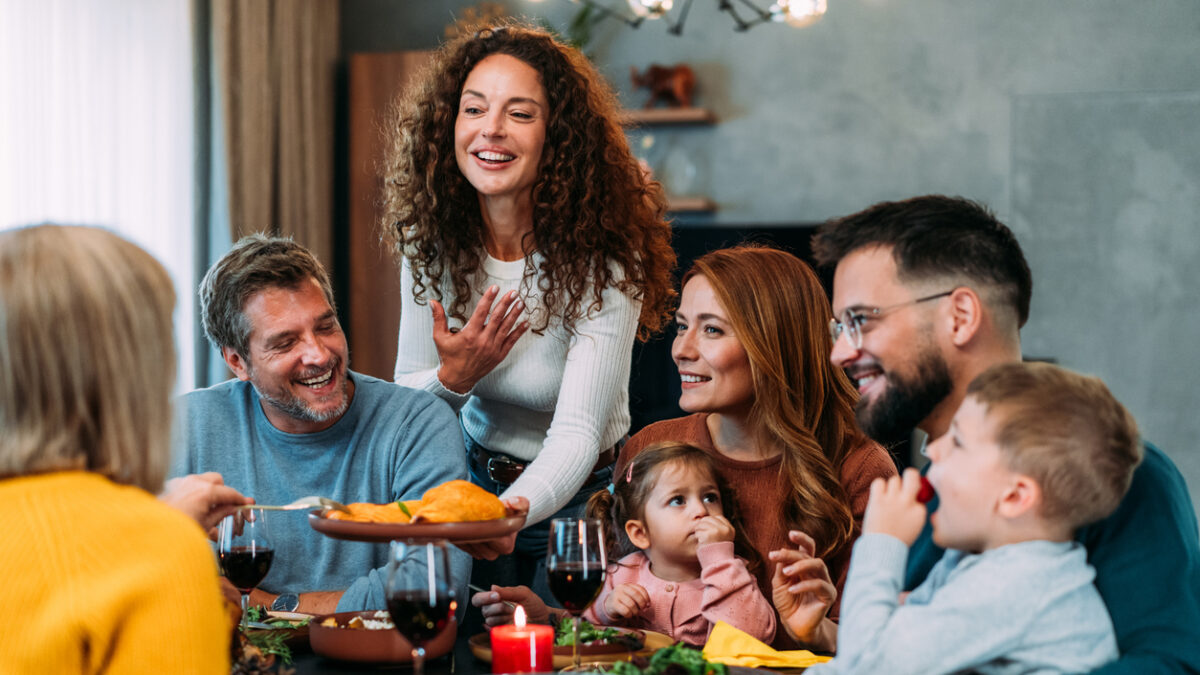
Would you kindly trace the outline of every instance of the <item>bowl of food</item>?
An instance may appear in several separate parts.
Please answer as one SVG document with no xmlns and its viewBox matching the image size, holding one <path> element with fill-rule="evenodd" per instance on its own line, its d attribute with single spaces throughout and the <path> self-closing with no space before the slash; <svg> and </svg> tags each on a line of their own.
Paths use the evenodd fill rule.
<svg viewBox="0 0 1200 675">
<path fill-rule="evenodd" d="M 411 661 L 412 644 L 398 633 L 387 610 L 367 611 L 341 612 L 316 617 L 309 625 L 309 641 L 313 652 L 325 657 L 339 660 L 369 663 L 406 663 Z M 425 646 L 427 659 L 437 658 L 450 652 L 453 648 L 457 625 L 452 621 L 443 631 Z"/>
<path fill-rule="evenodd" d="M 583 656 L 592 656 L 614 654 L 628 655 L 642 650 L 646 645 L 646 631 L 623 628 L 597 626 L 584 619 L 580 619 L 579 640 L 579 653 Z M 556 628 L 553 652 L 556 656 L 572 657 L 574 652 L 574 636 L 571 617 L 563 617 Z"/>
</svg>

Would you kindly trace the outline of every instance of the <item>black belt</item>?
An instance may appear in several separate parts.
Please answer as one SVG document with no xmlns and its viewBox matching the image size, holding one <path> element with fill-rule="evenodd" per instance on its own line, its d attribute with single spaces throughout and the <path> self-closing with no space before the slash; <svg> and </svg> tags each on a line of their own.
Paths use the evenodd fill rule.
<svg viewBox="0 0 1200 675">
<path fill-rule="evenodd" d="M 482 477 L 486 477 L 495 482 L 502 485 L 511 485 L 521 474 L 527 466 L 528 462 L 517 459 L 505 454 L 491 451 L 476 443 L 470 443 L 471 448 L 468 454 L 471 465 L 476 474 Z M 618 446 L 614 445 L 600 453 L 588 479 L 585 483 L 597 478 L 599 473 L 614 463 L 618 453 Z"/>
</svg>

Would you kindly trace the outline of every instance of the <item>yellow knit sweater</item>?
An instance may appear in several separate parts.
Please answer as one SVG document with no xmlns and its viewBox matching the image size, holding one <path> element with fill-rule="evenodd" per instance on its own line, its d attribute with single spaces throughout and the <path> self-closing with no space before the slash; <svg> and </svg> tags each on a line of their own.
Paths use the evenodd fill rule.
<svg viewBox="0 0 1200 675">
<path fill-rule="evenodd" d="M 218 585 L 218 574 L 213 554 L 198 524 L 138 488 L 117 485 L 99 475 L 82 472 L 66 472 L 0 480 L 0 521 L 3 525 L 0 555 L 0 673 L 228 673 L 230 631 Z"/>
</svg>

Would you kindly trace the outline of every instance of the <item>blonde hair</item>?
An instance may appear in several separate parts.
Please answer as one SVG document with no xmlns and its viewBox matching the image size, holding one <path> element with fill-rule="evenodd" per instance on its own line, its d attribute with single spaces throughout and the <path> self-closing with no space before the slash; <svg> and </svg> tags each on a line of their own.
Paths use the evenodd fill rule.
<svg viewBox="0 0 1200 675">
<path fill-rule="evenodd" d="M 683 278 L 683 286 L 694 276 L 704 276 L 713 289 L 750 361 L 754 394 L 750 417 L 759 445 L 783 449 L 782 472 L 792 497 L 780 505 L 779 519 L 782 526 L 807 532 L 816 540 L 818 557 L 828 557 L 847 547 L 853 535 L 854 522 L 849 500 L 839 478 L 847 454 L 867 440 L 858 427 L 853 408 L 859 397 L 844 372 L 829 363 L 832 344 L 827 325 L 833 311 L 818 278 L 809 266 L 790 253 L 763 246 L 750 244 L 713 251 L 697 259 Z"/>
<path fill-rule="evenodd" d="M 176 361 L 172 325 L 175 296 L 168 273 L 149 253 L 114 234 L 97 228 L 43 225 L 0 233 L 0 375 L 0 478 L 70 470 L 88 471 L 154 492 L 160 490 L 169 460 L 170 396 Z"/>
<path fill-rule="evenodd" d="M 967 393 L 986 408 L 988 416 L 994 416 L 994 440 L 1005 455 L 1010 469 L 1033 479 L 1040 486 L 1043 500 L 1038 513 L 1042 518 L 1077 528 L 1111 515 L 1125 495 L 1143 452 L 1134 418 L 1098 378 L 1081 375 L 1047 363 L 1013 363 L 993 367 L 971 381 Z"/>
</svg>

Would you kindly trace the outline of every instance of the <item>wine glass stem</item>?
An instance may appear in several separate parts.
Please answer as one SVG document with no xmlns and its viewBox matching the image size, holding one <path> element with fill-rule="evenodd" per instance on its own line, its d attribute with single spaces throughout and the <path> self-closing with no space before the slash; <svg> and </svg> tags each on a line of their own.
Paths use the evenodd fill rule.
<svg viewBox="0 0 1200 675">
<path fill-rule="evenodd" d="M 423 675 L 423 669 L 425 657 L 425 650 L 423 646 L 412 648 L 413 671 L 413 675 Z"/>
<path fill-rule="evenodd" d="M 241 593 L 241 607 L 242 611 L 241 624 L 241 628 L 243 632 L 248 628 L 249 593 Z"/>
<path fill-rule="evenodd" d="M 577 613 L 572 615 L 573 620 L 572 625 L 573 639 L 572 643 L 573 647 L 572 653 L 573 657 L 573 667 L 576 671 L 580 670 L 581 664 L 581 659 L 579 647 L 579 635 L 580 617 Z"/>
</svg>

